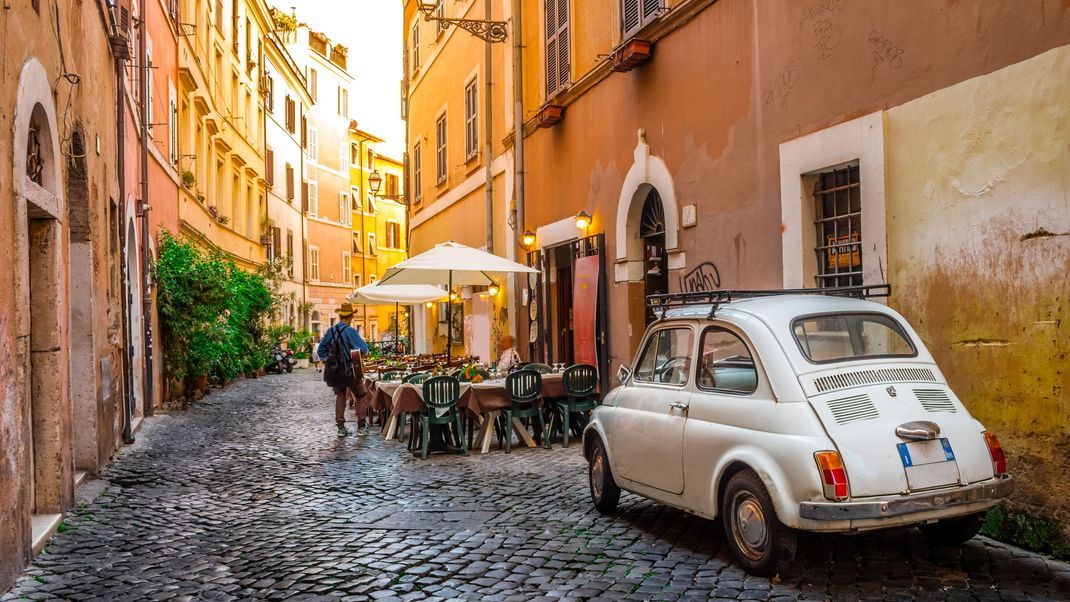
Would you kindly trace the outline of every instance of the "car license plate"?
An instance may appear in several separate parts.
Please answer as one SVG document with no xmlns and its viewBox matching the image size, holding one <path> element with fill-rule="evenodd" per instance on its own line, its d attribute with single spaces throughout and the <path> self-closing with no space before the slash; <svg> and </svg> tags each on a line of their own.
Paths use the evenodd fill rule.
<svg viewBox="0 0 1070 602">
<path fill-rule="evenodd" d="M 907 478 L 909 487 L 912 491 L 957 483 L 959 479 L 957 463 L 953 450 L 947 438 L 941 438 L 937 440 L 900 443 L 897 447 Z"/>
</svg>

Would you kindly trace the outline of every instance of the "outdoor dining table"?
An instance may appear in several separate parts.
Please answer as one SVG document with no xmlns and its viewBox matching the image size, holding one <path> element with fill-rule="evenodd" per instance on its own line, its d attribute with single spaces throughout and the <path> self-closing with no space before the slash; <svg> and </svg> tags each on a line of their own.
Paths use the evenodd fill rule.
<svg viewBox="0 0 1070 602">
<path fill-rule="evenodd" d="M 493 425 L 502 410 L 511 406 L 505 387 L 505 379 L 495 379 L 477 383 L 461 382 L 461 397 L 456 407 L 481 420 L 475 443 L 483 454 L 489 451 Z M 397 427 L 397 417 L 409 413 L 419 413 L 427 410 L 422 397 L 422 386 L 394 381 L 376 381 L 372 408 L 379 411 L 389 411 L 390 415 L 384 427 L 384 437 L 389 440 L 395 438 Z M 542 379 L 542 399 L 564 396 L 563 374 L 543 374 Z M 528 447 L 535 447 L 535 443 L 520 420 L 514 417 L 513 428 Z"/>
</svg>

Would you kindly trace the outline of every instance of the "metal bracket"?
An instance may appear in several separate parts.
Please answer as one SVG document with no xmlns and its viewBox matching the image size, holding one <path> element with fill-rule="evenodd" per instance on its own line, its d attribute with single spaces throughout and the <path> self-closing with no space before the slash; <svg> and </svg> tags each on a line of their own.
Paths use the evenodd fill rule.
<svg viewBox="0 0 1070 602">
<path fill-rule="evenodd" d="M 507 37 L 507 21 L 494 21 L 467 19 L 459 19 L 439 17 L 434 14 L 438 6 L 443 0 L 437 0 L 433 3 L 426 3 L 422 2 L 418 5 L 418 9 L 424 16 L 424 21 L 435 21 L 440 22 L 443 29 L 447 29 L 451 26 L 456 26 L 489 43 L 497 43 L 504 42 Z"/>
</svg>

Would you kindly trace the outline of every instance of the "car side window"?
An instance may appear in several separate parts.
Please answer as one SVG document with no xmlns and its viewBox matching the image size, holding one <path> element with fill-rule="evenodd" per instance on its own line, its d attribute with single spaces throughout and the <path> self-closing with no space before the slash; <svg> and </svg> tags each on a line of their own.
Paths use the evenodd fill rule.
<svg viewBox="0 0 1070 602">
<path fill-rule="evenodd" d="M 702 334 L 701 360 L 696 381 L 700 388 L 747 394 L 754 392 L 757 387 L 757 373 L 753 357 L 744 342 L 733 333 L 721 328 L 709 328 Z"/>
<path fill-rule="evenodd" d="M 634 377 L 635 381 L 679 385 L 687 383 L 691 362 L 691 348 L 692 334 L 690 329 L 684 328 L 662 330 L 650 337 L 637 365 Z"/>
</svg>

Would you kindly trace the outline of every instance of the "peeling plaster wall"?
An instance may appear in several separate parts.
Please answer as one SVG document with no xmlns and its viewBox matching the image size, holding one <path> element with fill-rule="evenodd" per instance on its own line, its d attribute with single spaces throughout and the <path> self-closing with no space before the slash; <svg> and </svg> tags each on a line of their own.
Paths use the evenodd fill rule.
<svg viewBox="0 0 1070 602">
<path fill-rule="evenodd" d="M 1015 501 L 1031 511 L 1070 522 L 1070 484 L 1066 480 L 1070 447 L 1070 274 L 1070 88 L 1070 46 L 1063 46 L 1028 60 L 919 98 L 887 111 L 888 249 L 894 306 L 900 309 L 920 332 L 953 387 L 976 418 L 1000 436 L 1018 480 Z"/>
</svg>

